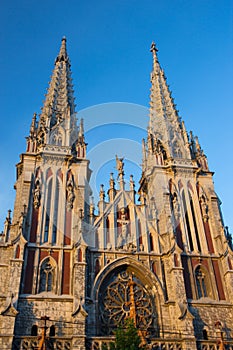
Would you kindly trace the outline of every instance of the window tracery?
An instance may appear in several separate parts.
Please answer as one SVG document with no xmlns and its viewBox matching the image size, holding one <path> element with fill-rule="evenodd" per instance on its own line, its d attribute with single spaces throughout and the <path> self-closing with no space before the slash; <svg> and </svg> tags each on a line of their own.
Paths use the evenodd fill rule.
<svg viewBox="0 0 233 350">
<path fill-rule="evenodd" d="M 211 297 L 211 292 L 209 280 L 208 272 L 204 270 L 201 266 L 198 266 L 195 271 L 195 275 L 197 290 L 197 297 L 200 298 L 207 297 Z"/>
<path fill-rule="evenodd" d="M 123 324 L 124 320 L 129 318 L 133 319 L 135 326 L 142 331 L 144 335 L 149 335 L 153 332 L 158 332 L 157 319 L 152 299 L 144 286 L 134 273 L 124 269 L 113 274 L 108 284 L 103 286 L 100 295 L 99 306 L 100 324 L 101 326 L 100 333 L 106 335 L 112 334 L 114 330 L 119 324 Z"/>
<path fill-rule="evenodd" d="M 40 278 L 39 289 L 39 293 L 44 292 L 56 292 L 56 287 L 55 289 L 56 283 L 56 265 L 54 261 L 50 258 L 46 258 L 42 263 L 40 269 Z"/>
</svg>

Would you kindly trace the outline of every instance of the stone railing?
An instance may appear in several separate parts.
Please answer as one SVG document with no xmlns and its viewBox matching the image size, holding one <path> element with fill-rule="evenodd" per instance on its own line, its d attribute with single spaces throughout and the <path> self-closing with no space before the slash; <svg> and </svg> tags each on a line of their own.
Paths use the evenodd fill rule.
<svg viewBox="0 0 233 350">
<path fill-rule="evenodd" d="M 197 349 L 200 350 L 222 350 L 220 349 L 229 350 L 233 350 L 233 340 L 232 342 L 226 341 L 223 342 L 223 344 L 217 344 L 217 342 L 216 341 L 212 341 L 204 340 L 202 341 L 197 341 Z"/>
<path fill-rule="evenodd" d="M 40 336 L 28 336 L 26 337 L 16 337 L 14 338 L 12 350 L 38 350 L 39 348 Z M 51 337 L 45 341 L 46 346 L 46 350 L 52 350 L 56 349 L 61 350 L 71 350 L 72 348 L 72 341 L 73 340 L 62 337 L 63 338 L 57 337 Z"/>
<path fill-rule="evenodd" d="M 164 340 L 152 340 L 148 345 L 147 349 L 150 350 L 182 350 L 182 342 L 179 340 L 168 340 L 162 339 Z M 96 337 L 91 339 L 90 340 L 89 345 L 87 349 L 92 350 L 110 350 L 110 344 L 114 341 L 114 337 L 109 338 L 101 337 Z"/>
</svg>

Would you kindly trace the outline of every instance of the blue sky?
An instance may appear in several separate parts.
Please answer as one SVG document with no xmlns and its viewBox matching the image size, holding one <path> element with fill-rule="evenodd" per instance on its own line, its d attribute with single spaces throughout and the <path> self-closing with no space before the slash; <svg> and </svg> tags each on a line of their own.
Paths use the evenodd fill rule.
<svg viewBox="0 0 233 350">
<path fill-rule="evenodd" d="M 202 147 L 207 155 L 211 170 L 216 172 L 214 176 L 215 188 L 221 200 L 225 224 L 229 226 L 233 232 L 232 187 L 233 159 L 232 133 L 233 127 L 233 2 L 229 0 L 219 1 L 144 0 L 112 1 L 90 1 L 72 0 L 67 2 L 56 0 L 37 1 L 31 0 L 1 0 L 0 37 L 1 41 L 0 72 L 1 79 L 0 90 L 1 111 L 0 148 L 1 161 L 0 184 L 0 230 L 8 208 L 13 209 L 15 170 L 14 165 L 19 161 L 19 154 L 25 151 L 25 137 L 28 133 L 33 112 L 39 113 L 53 67 L 54 60 L 59 49 L 62 36 L 66 35 L 69 55 L 71 59 L 77 111 L 95 118 L 92 106 L 101 105 L 110 114 L 114 102 L 126 102 L 125 107 L 139 105 L 143 128 L 147 125 L 146 109 L 149 105 L 150 73 L 152 65 L 151 55 L 149 50 L 152 40 L 156 41 L 159 52 L 159 61 L 164 69 L 179 112 L 186 124 L 187 129 L 198 135 Z M 106 161 L 96 176 L 98 186 L 103 173 L 110 173 L 114 167 L 113 161 Z M 141 132 L 138 128 L 133 138 L 141 137 Z M 137 172 L 137 163 L 132 169 Z M 87 140 L 92 149 L 91 140 Z"/>
</svg>

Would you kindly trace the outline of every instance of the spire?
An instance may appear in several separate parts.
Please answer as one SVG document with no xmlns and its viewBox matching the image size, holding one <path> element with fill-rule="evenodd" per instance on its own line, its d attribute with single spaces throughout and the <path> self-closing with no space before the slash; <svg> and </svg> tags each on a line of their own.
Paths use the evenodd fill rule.
<svg viewBox="0 0 233 350">
<path fill-rule="evenodd" d="M 155 140 L 159 140 L 166 151 L 168 158 L 190 158 L 190 153 L 187 149 L 184 130 L 175 104 L 168 86 L 164 72 L 160 66 L 157 55 L 158 50 L 154 42 L 152 42 L 151 49 L 153 60 L 153 67 L 151 75 L 151 81 L 150 110 L 149 133 L 148 137 L 150 140 L 150 145 L 156 144 Z"/>
<path fill-rule="evenodd" d="M 43 143 L 51 143 L 60 144 L 64 146 L 71 146 L 74 141 L 72 138 L 74 135 L 73 131 L 76 131 L 76 123 L 73 84 L 72 86 L 71 68 L 70 61 L 67 53 L 66 44 L 66 39 L 64 36 L 62 39 L 60 50 L 55 60 L 55 65 L 42 109 L 38 126 L 38 132 L 43 134 Z M 59 125 L 62 125 L 63 131 L 60 130 L 55 136 L 51 135 L 54 128 Z"/>
<path fill-rule="evenodd" d="M 58 61 L 59 62 L 65 61 L 65 63 L 68 59 L 67 51 L 66 46 L 66 37 L 63 37 L 62 40 L 60 51 L 55 61 L 55 65 Z"/>
</svg>

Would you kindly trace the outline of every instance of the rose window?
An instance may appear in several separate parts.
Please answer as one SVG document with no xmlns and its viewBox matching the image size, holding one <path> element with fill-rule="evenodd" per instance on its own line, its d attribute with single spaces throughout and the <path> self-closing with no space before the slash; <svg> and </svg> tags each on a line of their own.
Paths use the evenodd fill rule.
<svg viewBox="0 0 233 350">
<path fill-rule="evenodd" d="M 135 326 L 147 333 L 153 328 L 155 328 L 153 324 L 156 318 L 153 305 L 152 299 L 148 292 L 139 279 L 131 272 L 125 270 L 114 275 L 112 277 L 108 284 L 102 287 L 100 306 L 101 334 L 112 334 L 113 330 L 120 324 L 122 324 L 127 318 L 131 318 L 134 322 Z"/>
</svg>

